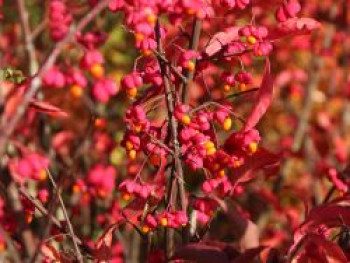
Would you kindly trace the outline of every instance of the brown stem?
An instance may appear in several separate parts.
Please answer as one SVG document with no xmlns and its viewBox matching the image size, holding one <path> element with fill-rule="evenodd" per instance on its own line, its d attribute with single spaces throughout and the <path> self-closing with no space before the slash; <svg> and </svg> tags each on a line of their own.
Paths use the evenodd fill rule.
<svg viewBox="0 0 350 263">
<path fill-rule="evenodd" d="M 11 182 L 8 187 L 8 194 L 12 208 L 16 217 L 20 231 L 22 240 L 24 244 L 27 255 L 27 256 L 31 257 L 35 251 L 34 239 L 33 235 L 25 221 L 23 213 L 23 207 L 21 201 L 20 202 L 19 192 L 15 182 Z"/>
<path fill-rule="evenodd" d="M 68 228 L 74 247 L 77 257 L 78 261 L 82 263 L 83 263 L 83 257 L 81 253 L 77 242 L 75 233 L 69 217 L 62 197 L 58 189 L 54 179 L 52 175 L 48 169 L 47 172 L 49 178 L 58 197 L 59 202 L 65 218 Z"/>
<path fill-rule="evenodd" d="M 23 188 L 19 188 L 19 192 L 25 197 L 29 200 L 31 201 L 31 202 L 40 213 L 44 216 L 48 216 L 52 221 L 58 228 L 63 229 L 63 227 L 58 219 L 53 216 L 53 215 L 49 213 L 39 200 L 38 200 L 32 196 Z"/>
<path fill-rule="evenodd" d="M 306 91 L 305 99 L 304 103 L 304 107 L 301 113 L 297 129 L 294 136 L 292 148 L 293 152 L 298 152 L 302 147 L 305 135 L 307 132 L 309 124 L 309 120 L 311 113 L 313 105 L 313 101 L 314 93 L 317 89 L 319 81 L 322 68 L 324 64 L 324 60 L 322 56 L 318 55 L 315 55 L 311 63 L 312 67 L 311 68 L 312 72 L 310 72 L 310 76 Z M 323 44 L 323 48 L 328 48 L 332 43 L 332 39 L 335 32 L 335 28 L 330 28 L 326 33 Z M 331 17 L 335 17 L 337 8 L 335 4 L 331 8 Z"/>
<path fill-rule="evenodd" d="M 53 212 L 55 209 L 56 197 L 51 201 L 51 205 L 48 211 L 40 201 L 28 193 L 26 189 L 24 187 L 20 187 L 19 190 L 20 194 L 27 198 L 34 206 L 39 213 L 43 216 L 47 217 L 48 220 L 37 245 L 35 252 L 33 256 L 29 262 L 37 262 L 37 259 L 39 255 L 42 244 L 45 242 L 45 236 L 46 236 L 51 224 L 55 225 L 63 235 L 67 235 L 67 234 L 68 230 L 67 230 L 65 225 L 62 225 L 60 221 L 55 217 L 53 216 Z M 75 238 L 77 242 L 81 247 L 83 245 L 82 241 L 76 236 L 75 237 Z"/>
<path fill-rule="evenodd" d="M 313 95 L 317 87 L 319 81 L 320 75 L 320 69 L 323 65 L 323 61 L 321 57 L 316 57 L 314 63 L 312 63 L 317 65 L 317 69 L 313 69 L 313 71 L 306 89 L 306 95 L 305 99 L 304 104 L 305 105 L 301 113 L 298 125 L 294 136 L 292 148 L 293 152 L 298 152 L 300 149 L 303 143 L 304 137 L 307 131 L 309 124 L 309 117 L 310 117 L 313 104 Z"/>
<path fill-rule="evenodd" d="M 48 19 L 46 18 L 44 18 L 44 20 L 32 30 L 31 38 L 33 42 L 42 32 L 43 32 L 48 24 Z"/>
<path fill-rule="evenodd" d="M 176 200 L 178 195 L 178 190 L 177 179 L 175 173 L 175 167 L 173 166 L 171 170 L 169 181 L 167 197 L 168 198 L 166 207 L 173 206 L 173 208 L 176 204 Z M 167 229 L 166 227 L 165 232 L 165 236 L 166 240 L 165 245 L 166 254 L 168 258 L 171 258 L 173 252 L 175 248 L 175 230 L 173 229 Z"/>
<path fill-rule="evenodd" d="M 156 54 L 157 58 L 162 60 L 170 69 L 173 73 L 174 74 L 186 85 L 187 79 L 183 74 L 179 72 L 173 64 L 169 61 L 161 54 L 156 51 L 153 52 Z"/>
<path fill-rule="evenodd" d="M 141 246 L 140 248 L 141 242 L 141 236 L 136 232 L 134 232 L 132 236 L 131 245 L 132 248 L 130 258 L 130 262 L 139 262 L 140 260 L 140 252 Z"/>
<path fill-rule="evenodd" d="M 336 190 L 336 187 L 334 186 L 332 186 L 327 193 L 325 198 L 324 199 L 322 203 L 324 203 L 322 204 L 328 203 L 331 198 L 333 194 Z"/>
<path fill-rule="evenodd" d="M 2 236 L 3 236 L 5 240 L 10 254 L 13 261 L 13 262 L 17 263 L 21 263 L 22 262 L 21 259 L 19 251 L 18 251 L 13 243 L 13 241 L 11 238 L 11 237 L 3 227 L 4 226 L 0 225 L 0 232 Z"/>
<path fill-rule="evenodd" d="M 170 127 L 169 131 L 170 131 L 174 149 L 174 154 L 173 154 L 175 170 L 176 170 L 178 185 L 179 189 L 179 193 L 181 205 L 181 209 L 186 212 L 187 208 L 187 203 L 185 193 L 184 180 L 182 164 L 180 158 L 181 150 L 180 145 L 178 139 L 178 123 L 174 115 L 174 108 L 175 98 L 170 86 L 166 63 L 162 59 L 158 58 L 158 62 L 161 70 L 161 74 L 163 79 L 163 84 L 165 89 L 166 99 L 167 108 Z M 155 27 L 156 38 L 157 42 L 157 52 L 163 56 L 163 50 L 161 40 L 160 29 L 160 25 L 158 20 Z M 173 200 L 173 204 L 169 204 L 174 207 L 176 204 L 176 199 L 174 196 L 170 198 L 168 196 L 168 200 Z M 167 254 L 169 257 L 172 253 L 172 248 L 168 248 Z M 174 238 L 171 234 L 169 237 Z M 172 194 L 172 191 L 169 192 Z"/>
<path fill-rule="evenodd" d="M 29 262 L 32 263 L 39 262 L 40 260 L 39 256 L 41 252 L 41 249 L 43 245 L 46 241 L 45 240 L 49 235 L 52 227 L 54 223 L 53 224 L 53 219 L 57 219 L 52 216 L 56 210 L 57 202 L 57 195 L 54 195 L 52 199 L 51 197 L 49 204 L 48 202 L 48 206 L 47 215 L 43 223 L 43 227 L 38 236 L 38 241 L 36 246 L 36 250 L 33 256 Z M 32 197 L 32 199 L 36 199 L 34 198 Z M 70 234 L 65 234 L 68 235 Z"/>
<path fill-rule="evenodd" d="M 214 101 L 208 101 L 193 109 L 188 113 L 192 114 L 196 112 L 206 108 L 210 106 L 214 106 L 218 108 L 222 108 L 228 111 L 230 114 L 243 123 L 247 122 L 245 120 L 245 119 L 230 109 L 226 106 Z"/>
<path fill-rule="evenodd" d="M 34 75 L 37 72 L 38 68 L 38 62 L 36 57 L 35 48 L 32 39 L 32 35 L 29 24 L 29 16 L 27 11 L 25 7 L 25 4 L 23 0 L 17 0 L 18 9 L 20 20 L 21 25 L 24 37 L 25 44 L 25 48 L 28 55 L 29 61 L 29 71 L 30 75 Z"/>
<path fill-rule="evenodd" d="M 166 66 L 162 60 L 159 60 L 160 67 L 165 89 L 167 106 L 168 111 L 168 115 L 174 150 L 174 162 L 177 175 L 179 181 L 180 179 L 183 183 L 183 172 L 182 166 L 180 158 L 181 151 L 180 146 L 178 139 L 178 123 L 174 115 L 174 105 L 175 101 L 170 85 Z M 156 27 L 156 31 L 157 45 L 158 53 L 162 54 L 163 53 L 160 36 L 160 29 L 159 22 L 157 22 Z M 179 190 L 180 191 L 181 205 L 182 210 L 186 211 L 187 207 L 185 196 L 185 190 L 182 182 L 182 185 Z"/>
<path fill-rule="evenodd" d="M 202 22 L 200 19 L 196 18 L 195 19 L 193 24 L 192 33 L 192 38 L 190 39 L 190 43 L 189 48 L 192 50 L 197 50 L 199 42 L 200 35 L 202 26 Z M 194 77 L 194 71 L 187 71 L 185 75 L 186 75 L 187 80 L 185 84 L 183 85 L 182 94 L 182 100 L 184 104 L 188 104 L 189 97 L 189 93 L 188 88 Z"/>
<path fill-rule="evenodd" d="M 259 90 L 259 88 L 254 88 L 250 89 L 236 93 L 229 95 L 226 97 L 222 99 L 217 101 L 217 102 L 221 102 L 226 100 L 229 99 L 239 97 L 243 95 L 245 95 Z"/>
</svg>

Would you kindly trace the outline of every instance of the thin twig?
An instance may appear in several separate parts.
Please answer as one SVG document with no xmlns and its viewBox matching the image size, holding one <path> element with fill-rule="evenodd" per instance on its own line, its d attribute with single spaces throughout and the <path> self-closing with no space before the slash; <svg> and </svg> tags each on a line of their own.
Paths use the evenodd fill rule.
<svg viewBox="0 0 350 263">
<path fill-rule="evenodd" d="M 28 224 L 26 224 L 23 214 L 23 206 L 21 202 L 19 192 L 16 183 L 12 181 L 7 187 L 7 191 L 12 209 L 16 217 L 21 235 L 22 240 L 24 244 L 26 252 L 29 257 L 33 255 L 35 247 L 34 246 L 34 239 L 32 231 L 29 229 Z"/>
<path fill-rule="evenodd" d="M 335 186 L 332 186 L 330 190 L 328 192 L 322 203 L 324 204 L 329 202 L 330 199 L 335 191 L 337 190 Z"/>
<path fill-rule="evenodd" d="M 197 18 L 196 17 L 193 24 L 192 33 L 192 37 L 190 41 L 190 45 L 189 46 L 190 50 L 192 50 L 196 51 L 198 47 L 202 24 L 201 20 Z M 194 77 L 194 71 L 187 71 L 185 75 L 186 75 L 187 81 L 183 86 L 182 93 L 182 100 L 184 104 L 188 104 L 189 97 L 189 93 L 188 88 Z"/>
<path fill-rule="evenodd" d="M 19 192 L 31 202 L 40 213 L 44 216 L 48 216 L 57 227 L 61 229 L 63 227 L 59 220 L 49 213 L 39 200 L 32 196 L 22 187 L 20 189 L 19 187 Z"/>
<path fill-rule="evenodd" d="M 161 59 L 170 69 L 184 84 L 187 82 L 187 78 L 174 67 L 174 65 L 165 58 L 164 55 L 163 55 L 158 52 L 154 50 L 153 52 L 154 52 L 158 59 Z"/>
<path fill-rule="evenodd" d="M 69 217 L 62 197 L 58 190 L 56 183 L 50 171 L 47 168 L 47 173 L 53 187 L 56 192 L 61 207 L 66 221 L 71 238 L 76 252 L 78 261 L 82 263 L 83 263 L 83 257 L 81 253 L 77 242 L 75 233 Z"/>
<path fill-rule="evenodd" d="M 33 41 L 43 32 L 48 24 L 48 19 L 46 18 L 44 18 L 44 20 L 32 30 L 31 39 Z"/>
<path fill-rule="evenodd" d="M 27 198 L 34 206 L 41 215 L 49 218 L 50 222 L 52 222 L 57 228 L 61 233 L 63 235 L 68 235 L 72 236 L 67 228 L 68 223 L 64 221 L 63 223 L 54 216 L 51 212 L 47 210 L 41 202 L 36 198 L 29 194 L 25 188 L 21 187 L 19 190 L 20 194 Z M 87 251 L 87 246 L 83 243 L 79 237 L 75 235 L 75 239 L 77 243 L 83 251 Z M 30 262 L 34 262 L 33 260 Z"/>
<path fill-rule="evenodd" d="M 196 112 L 206 108 L 213 105 L 214 106 L 219 107 L 217 108 L 222 108 L 228 111 L 230 114 L 243 123 L 245 123 L 245 119 L 230 109 L 226 106 L 214 101 L 208 101 L 193 109 L 188 113 L 192 114 Z"/>
<path fill-rule="evenodd" d="M 226 97 L 222 99 L 217 101 L 217 102 L 221 102 L 229 99 L 238 97 L 248 94 L 252 93 L 259 90 L 259 88 L 253 88 L 251 89 L 250 89 L 236 93 L 229 95 Z"/>
<path fill-rule="evenodd" d="M 38 241 L 36 246 L 36 250 L 33 256 L 29 262 L 31 263 L 35 263 L 40 261 L 39 255 L 41 254 L 41 250 L 44 243 L 45 243 L 45 239 L 50 233 L 51 228 L 54 223 L 53 222 L 53 215 L 56 210 L 57 200 L 57 195 L 53 195 L 53 198 L 51 198 L 48 204 L 47 216 L 45 216 L 45 219 L 43 223 L 43 228 L 40 232 L 38 236 Z M 35 202 L 34 206 L 38 206 L 36 205 L 42 203 L 38 200 L 35 200 L 35 198 L 31 196 L 29 197 L 27 196 L 28 199 Z M 63 231 L 67 233 L 67 230 Z M 59 220 L 58 223 L 60 224 Z M 59 231 L 63 232 L 62 230 Z"/>
<path fill-rule="evenodd" d="M 18 9 L 20 20 L 21 25 L 24 37 L 25 47 L 26 50 L 28 55 L 29 61 L 29 71 L 30 75 L 33 75 L 37 72 L 38 68 L 38 62 L 36 57 L 35 48 L 32 39 L 32 35 L 29 24 L 29 16 L 27 10 L 26 11 L 24 0 L 17 0 Z"/>
<path fill-rule="evenodd" d="M 152 142 L 158 144 L 159 146 L 163 148 L 168 152 L 172 154 L 174 154 L 174 151 L 171 149 L 166 145 L 162 142 L 153 136 L 152 134 L 148 133 L 147 134 L 150 138 Z"/>
<path fill-rule="evenodd" d="M 22 262 L 21 259 L 19 251 L 18 251 L 13 243 L 13 241 L 11 238 L 11 237 L 3 227 L 0 223 L 0 232 L 1 234 L 4 238 L 6 242 L 8 249 L 10 253 L 11 257 L 15 263 L 20 263 Z"/>
<path fill-rule="evenodd" d="M 308 83 L 306 91 L 306 95 L 304 103 L 304 107 L 300 115 L 299 123 L 298 124 L 294 137 L 293 141 L 292 150 L 293 152 L 297 152 L 299 151 L 301 147 L 306 133 L 308 128 L 308 124 L 313 104 L 313 100 L 314 92 L 316 91 L 320 76 L 320 68 L 321 68 L 323 64 L 323 59 L 320 57 L 315 58 L 315 59 L 313 64 L 317 65 L 317 69 L 313 68 L 312 74 L 310 77 L 309 83 Z"/>
<path fill-rule="evenodd" d="M 306 91 L 306 94 L 304 103 L 304 107 L 301 113 L 297 129 L 294 136 L 292 148 L 293 152 L 297 152 L 300 150 L 304 140 L 305 135 L 307 132 L 309 124 L 309 120 L 313 104 L 313 100 L 314 94 L 317 89 L 317 86 L 319 82 L 321 70 L 324 64 L 324 60 L 322 56 L 318 55 L 314 55 L 311 65 L 314 65 L 309 69 L 313 71 L 310 72 L 310 76 Z M 335 28 L 330 28 L 326 33 L 323 43 L 323 48 L 326 49 L 332 44 L 332 39 L 335 33 Z M 330 10 L 331 14 L 329 15 L 333 18 L 335 18 L 337 11 L 337 6 L 335 3 Z"/>
</svg>

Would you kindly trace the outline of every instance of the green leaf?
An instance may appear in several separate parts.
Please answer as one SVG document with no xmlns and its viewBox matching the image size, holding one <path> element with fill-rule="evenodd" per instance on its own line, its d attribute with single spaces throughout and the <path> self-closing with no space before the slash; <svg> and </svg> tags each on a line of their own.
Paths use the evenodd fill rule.
<svg viewBox="0 0 350 263">
<path fill-rule="evenodd" d="M 24 81 L 27 78 L 22 74 L 24 73 L 20 70 L 9 68 L 2 68 L 4 69 L 0 69 L 0 81 L 9 81 L 18 84 Z"/>
</svg>

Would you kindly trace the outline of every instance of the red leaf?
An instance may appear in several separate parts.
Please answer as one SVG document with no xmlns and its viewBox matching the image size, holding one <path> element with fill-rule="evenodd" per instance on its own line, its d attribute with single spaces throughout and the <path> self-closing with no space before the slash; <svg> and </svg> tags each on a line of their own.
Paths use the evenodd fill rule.
<svg viewBox="0 0 350 263">
<path fill-rule="evenodd" d="M 31 100 L 29 106 L 30 108 L 38 112 L 41 112 L 49 115 L 55 117 L 61 117 L 65 118 L 68 117 L 68 114 L 59 108 L 52 105 L 46 102 L 39 101 L 35 100 Z"/>
<path fill-rule="evenodd" d="M 307 234 L 315 232 L 318 228 L 322 227 L 322 229 L 327 228 L 332 228 L 339 227 L 350 224 L 350 196 L 346 196 L 342 198 L 334 201 L 330 203 L 321 205 L 316 207 L 311 210 L 303 224 L 295 231 L 294 236 L 294 243 L 290 250 L 294 249 L 298 244 L 304 240 Z"/>
<path fill-rule="evenodd" d="M 55 135 L 52 143 L 54 148 L 56 149 L 61 147 L 69 142 L 73 139 L 74 139 L 74 133 L 71 131 L 63 131 L 56 134 Z"/>
<path fill-rule="evenodd" d="M 250 180 L 253 178 L 250 178 L 250 173 L 260 169 L 262 169 L 266 171 L 270 171 L 271 169 L 276 170 L 279 166 L 281 158 L 281 154 L 275 154 L 270 152 L 263 148 L 259 148 L 257 152 L 251 156 L 247 156 L 244 163 L 241 167 L 234 169 L 234 178 L 235 178 L 240 182 L 245 182 Z"/>
<path fill-rule="evenodd" d="M 215 34 L 210 41 L 205 50 L 205 53 L 209 56 L 211 56 L 216 53 L 220 51 L 222 48 L 224 46 L 239 38 L 238 32 L 240 28 L 241 27 L 229 27 L 231 28 L 226 28 L 225 31 L 221 32 Z"/>
<path fill-rule="evenodd" d="M 334 243 L 329 241 L 318 235 L 312 235 L 312 240 L 316 245 L 317 247 L 321 247 L 322 249 L 327 262 L 330 263 L 339 263 L 344 262 L 344 263 L 348 262 L 347 259 L 342 250 L 338 245 Z"/>
<path fill-rule="evenodd" d="M 273 81 L 270 70 L 270 62 L 268 58 L 266 60 L 265 71 L 261 86 L 257 95 L 257 100 L 250 114 L 249 115 L 243 128 L 243 132 L 251 129 L 254 128 L 261 118 L 265 113 L 270 105 L 272 101 L 273 93 Z"/>
<path fill-rule="evenodd" d="M 5 107 L 4 111 L 5 117 L 10 118 L 15 114 L 16 110 L 22 102 L 23 100 L 23 96 L 25 92 L 25 86 L 23 85 L 18 86 L 18 87 L 13 84 L 15 83 L 4 81 L 0 81 L 0 85 L 1 87 L 0 92 L 0 96 L 5 99 L 6 102 L 4 106 Z"/>
<path fill-rule="evenodd" d="M 53 262 L 58 261 L 60 261 L 60 256 L 56 249 L 51 245 L 49 244 L 43 244 L 41 247 L 41 253 L 47 258 L 53 261 Z"/>
<path fill-rule="evenodd" d="M 338 245 L 332 242 L 327 240 L 323 237 L 319 235 L 315 234 L 308 234 L 307 238 L 304 243 L 304 248 L 296 255 L 292 261 L 292 263 L 311 262 L 339 263 L 344 263 L 348 262 L 347 259 L 342 250 Z"/>
<path fill-rule="evenodd" d="M 340 226 L 344 224 L 349 225 L 350 223 L 350 196 L 346 196 L 336 200 L 330 203 L 318 206 L 312 209 L 301 227 L 302 230 L 311 230 L 316 227 L 322 224 L 328 226 L 329 228 L 336 227 Z"/>
<path fill-rule="evenodd" d="M 273 29 L 275 30 L 270 30 L 269 35 L 269 39 L 277 39 L 289 36 L 304 35 L 310 34 L 313 30 L 319 29 L 321 27 L 321 23 L 311 18 L 299 18 L 295 17 L 287 20 L 284 22 L 278 24 L 277 28 Z"/>
<path fill-rule="evenodd" d="M 121 218 L 125 217 L 130 222 L 133 224 L 138 224 L 139 222 L 139 217 L 143 214 L 146 203 L 146 200 L 140 199 L 135 199 L 129 203 L 123 208 Z"/>
<path fill-rule="evenodd" d="M 221 248 L 200 243 L 195 243 L 197 244 L 189 244 L 182 247 L 176 251 L 174 256 L 173 259 L 178 259 L 183 260 L 194 261 L 198 263 L 211 263 L 213 262 L 228 263 L 229 261 L 228 255 Z"/>
<path fill-rule="evenodd" d="M 105 231 L 102 235 L 98 240 L 96 244 L 94 254 L 99 263 L 105 262 L 109 262 L 112 256 L 112 252 L 111 250 L 113 238 L 113 234 L 116 229 L 117 229 L 118 225 L 119 224 L 113 224 L 105 230 Z"/>
</svg>

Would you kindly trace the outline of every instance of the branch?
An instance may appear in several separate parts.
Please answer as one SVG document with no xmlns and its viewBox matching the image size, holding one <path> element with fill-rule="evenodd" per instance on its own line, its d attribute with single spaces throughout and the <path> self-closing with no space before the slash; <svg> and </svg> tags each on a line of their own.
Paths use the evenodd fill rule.
<svg viewBox="0 0 350 263">
<path fill-rule="evenodd" d="M 47 18 L 43 18 L 45 19 L 38 25 L 37 26 L 37 27 L 32 30 L 31 39 L 33 42 L 39 35 L 39 34 L 43 32 L 48 24 L 48 22 L 49 22 Z"/>
<path fill-rule="evenodd" d="M 200 19 L 196 18 L 193 24 L 192 35 L 192 37 L 190 43 L 190 49 L 193 50 L 197 50 L 199 42 L 200 32 L 201 34 L 202 23 Z M 182 93 L 182 100 L 184 104 L 188 104 L 189 96 L 188 88 L 194 77 L 194 71 L 187 71 L 185 75 L 186 75 L 187 81 L 183 86 Z"/>
<path fill-rule="evenodd" d="M 29 60 L 29 71 L 30 75 L 32 75 L 36 73 L 38 69 L 38 62 L 36 57 L 35 48 L 32 39 L 32 35 L 29 24 L 29 16 L 27 11 L 25 7 L 25 4 L 23 0 L 17 0 L 18 9 L 20 20 L 21 26 L 23 31 L 25 44 L 25 48 L 27 52 Z"/>
<path fill-rule="evenodd" d="M 51 212 L 47 210 L 41 202 L 36 198 L 29 194 L 25 188 L 21 187 L 20 189 L 19 187 L 19 192 L 31 202 L 37 210 L 42 216 L 48 217 L 49 221 L 48 223 L 52 222 L 57 228 L 61 233 L 63 235 L 68 235 L 72 236 L 67 228 L 67 224 L 68 225 L 66 221 L 63 223 L 54 216 L 53 216 Z M 74 237 L 81 250 L 86 251 L 87 251 L 88 247 L 83 243 L 79 237 L 75 235 Z M 37 257 L 33 257 L 33 259 L 29 262 L 36 262 L 35 259 Z"/>
<path fill-rule="evenodd" d="M 150 138 L 152 142 L 163 148 L 167 151 L 172 154 L 174 154 L 174 151 L 171 149 L 166 145 L 151 134 L 150 133 L 146 133 Z"/>
<path fill-rule="evenodd" d="M 12 258 L 15 263 L 21 263 L 21 260 L 19 252 L 16 248 L 11 237 L 6 231 L 2 225 L 0 225 L 0 233 L 4 238 L 6 242 L 8 249 Z"/>
<path fill-rule="evenodd" d="M 318 84 L 320 79 L 320 72 L 324 64 L 324 59 L 320 56 L 315 55 L 311 64 L 311 69 L 309 81 L 307 85 L 306 93 L 304 103 L 304 107 L 302 110 L 297 128 L 293 140 L 292 151 L 297 152 L 301 149 L 304 139 L 305 135 L 307 132 L 309 124 L 309 120 L 311 113 L 313 104 L 313 100 L 314 94 L 317 89 Z M 323 45 L 323 48 L 327 48 L 332 44 L 331 40 L 334 34 L 334 30 L 330 29 L 326 34 Z"/>
<path fill-rule="evenodd" d="M 58 197 L 59 202 L 63 212 L 68 228 L 77 256 L 77 260 L 81 263 L 83 263 L 83 257 L 81 253 L 75 237 L 76 237 L 73 227 L 69 218 L 68 213 L 64 204 L 64 202 L 61 195 L 59 191 L 52 175 L 50 171 L 47 168 L 47 173 L 49 178 Z"/>
<path fill-rule="evenodd" d="M 31 201 L 31 202 L 40 213 L 44 216 L 46 216 L 50 218 L 50 219 L 53 223 L 56 226 L 60 229 L 63 230 L 63 227 L 59 220 L 47 211 L 45 207 L 43 206 L 41 202 L 34 197 L 29 194 L 23 187 L 19 188 L 19 192 L 29 200 Z M 64 230 L 63 232 L 65 232 Z"/>
<path fill-rule="evenodd" d="M 222 108 L 228 111 L 230 114 L 243 123 L 245 123 L 246 122 L 243 117 L 240 116 L 236 113 L 230 109 L 226 107 L 226 106 L 214 101 L 208 101 L 193 109 L 188 113 L 192 114 L 196 112 L 206 108 L 213 105 L 214 106 L 219 107 L 217 108 Z"/>
<path fill-rule="evenodd" d="M 158 60 L 161 70 L 161 72 L 165 89 L 168 114 L 174 147 L 174 157 L 175 167 L 179 178 L 183 181 L 183 171 L 181 162 L 180 157 L 181 152 L 180 145 L 178 139 L 178 124 L 176 119 L 174 115 L 174 102 L 175 102 L 172 91 L 171 92 L 169 80 L 167 75 L 167 71 L 165 63 L 160 59 Z M 160 28 L 159 21 L 157 21 L 156 28 L 157 49 L 158 53 L 163 54 L 163 49 L 162 49 L 160 33 Z M 187 208 L 185 197 L 185 192 L 183 184 L 180 188 L 181 207 L 185 212 Z"/>
<path fill-rule="evenodd" d="M 243 51 L 236 52 L 230 53 L 225 53 L 227 46 L 228 45 L 224 45 L 220 50 L 213 54 L 209 56 L 206 56 L 198 60 L 198 62 L 213 61 L 217 61 L 224 58 L 228 58 L 241 56 L 252 51 L 251 49 L 247 49 Z"/>
<path fill-rule="evenodd" d="M 7 192 L 9 197 L 9 200 L 17 222 L 18 222 L 18 227 L 20 231 L 21 236 L 26 252 L 29 257 L 33 255 L 35 249 L 34 244 L 34 239 L 33 235 L 25 221 L 23 213 L 23 208 L 22 203 L 21 203 L 19 194 L 18 189 L 15 182 L 12 181 L 8 186 L 7 188 Z"/>
<path fill-rule="evenodd" d="M 172 63 L 167 60 L 163 55 L 156 51 L 153 52 L 156 54 L 157 58 L 162 60 L 167 66 L 169 66 L 170 69 L 185 85 L 187 81 L 187 78 L 174 67 Z"/>
<path fill-rule="evenodd" d="M 181 151 L 180 145 L 178 139 L 178 123 L 175 117 L 174 112 L 174 108 L 175 98 L 170 86 L 168 74 L 166 64 L 163 60 L 158 57 L 158 61 L 161 71 L 161 73 L 165 90 L 168 116 L 170 126 L 169 132 L 171 132 L 171 137 L 173 142 L 174 152 L 173 156 L 174 160 L 174 166 L 178 175 L 178 182 L 179 193 L 181 204 L 181 209 L 186 212 L 187 208 L 187 203 L 185 194 L 183 169 L 180 157 Z M 167 234 L 166 249 L 166 253 L 169 258 L 173 252 L 174 238 L 174 231 L 169 229 Z M 163 56 L 163 50 L 161 40 L 160 25 L 158 19 L 155 28 L 155 32 L 157 44 L 157 52 Z M 171 197 L 170 199 L 168 195 L 168 200 L 171 199 L 172 201 L 172 206 L 176 206 L 176 198 L 173 194 L 172 195 L 173 191 L 169 189 L 169 194 Z M 173 189 L 176 184 L 171 184 Z"/>
<path fill-rule="evenodd" d="M 226 97 L 222 99 L 217 101 L 217 102 L 221 102 L 226 100 L 229 99 L 239 97 L 243 95 L 245 95 L 259 90 L 259 88 L 252 88 L 250 89 L 236 93 L 229 95 Z"/>
</svg>

